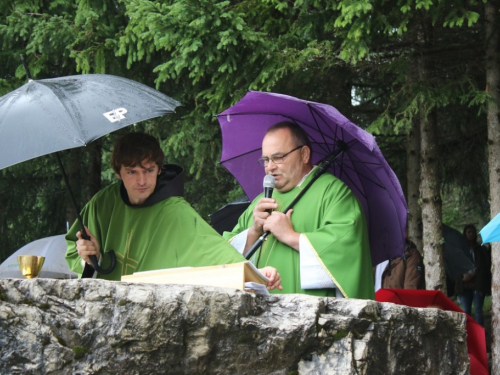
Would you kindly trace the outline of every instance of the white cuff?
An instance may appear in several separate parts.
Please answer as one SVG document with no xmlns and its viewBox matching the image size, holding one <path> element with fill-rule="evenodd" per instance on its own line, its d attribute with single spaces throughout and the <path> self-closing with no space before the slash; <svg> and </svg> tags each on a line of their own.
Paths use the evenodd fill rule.
<svg viewBox="0 0 500 375">
<path fill-rule="evenodd" d="M 303 234 L 300 234 L 299 241 L 300 266 L 301 284 L 301 289 L 337 288 L 335 284 L 328 274 L 319 260 L 318 257 L 312 248 L 309 242 Z"/>
<path fill-rule="evenodd" d="M 244 231 L 239 233 L 239 234 L 232 238 L 230 244 L 242 255 L 245 248 L 248 233 L 248 229 Z"/>
<path fill-rule="evenodd" d="M 376 266 L 375 279 L 375 292 L 382 288 L 382 276 L 389 262 L 389 260 L 387 260 L 380 263 Z"/>
</svg>

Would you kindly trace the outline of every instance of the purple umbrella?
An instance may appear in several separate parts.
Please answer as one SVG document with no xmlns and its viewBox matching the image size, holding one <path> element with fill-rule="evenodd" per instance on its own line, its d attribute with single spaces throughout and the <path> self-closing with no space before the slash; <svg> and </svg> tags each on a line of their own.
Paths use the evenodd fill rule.
<svg viewBox="0 0 500 375">
<path fill-rule="evenodd" d="M 374 137 L 350 121 L 332 106 L 304 100 L 285 95 L 265 92 L 250 91 L 236 104 L 217 116 L 221 127 L 223 144 L 221 162 L 236 178 L 251 201 L 262 192 L 262 183 L 265 172 L 257 161 L 261 156 L 261 144 L 266 131 L 270 126 L 283 121 L 293 121 L 305 129 L 309 135 L 313 151 L 313 163 L 318 164 L 345 146 L 345 150 L 340 152 L 328 170 L 348 185 L 362 203 L 368 222 L 372 264 L 375 265 L 385 260 L 404 255 L 405 232 L 407 215 L 407 205 L 398 179 L 386 161 L 377 145 Z"/>
</svg>

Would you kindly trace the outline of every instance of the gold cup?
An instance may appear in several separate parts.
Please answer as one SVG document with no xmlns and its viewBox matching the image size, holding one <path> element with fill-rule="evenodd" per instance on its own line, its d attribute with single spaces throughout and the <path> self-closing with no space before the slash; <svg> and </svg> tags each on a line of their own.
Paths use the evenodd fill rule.
<svg viewBox="0 0 500 375">
<path fill-rule="evenodd" d="M 36 278 L 40 273 L 44 263 L 45 257 L 41 256 L 26 255 L 18 256 L 18 262 L 21 273 L 24 277 L 29 279 Z"/>
</svg>

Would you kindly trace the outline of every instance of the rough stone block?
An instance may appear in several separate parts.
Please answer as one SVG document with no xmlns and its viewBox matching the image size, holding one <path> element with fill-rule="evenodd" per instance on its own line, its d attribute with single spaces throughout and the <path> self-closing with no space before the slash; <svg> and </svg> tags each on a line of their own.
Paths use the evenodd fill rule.
<svg viewBox="0 0 500 375">
<path fill-rule="evenodd" d="M 131 284 L 92 279 L 78 280 L 35 279 L 31 280 L 0 279 L 0 374 L 287 374 L 447 374 L 467 374 L 469 365 L 467 352 L 464 314 L 434 309 L 418 309 L 387 303 L 364 300 L 323 298 L 301 295 L 280 295 L 262 296 L 231 289 L 177 285 Z"/>
</svg>

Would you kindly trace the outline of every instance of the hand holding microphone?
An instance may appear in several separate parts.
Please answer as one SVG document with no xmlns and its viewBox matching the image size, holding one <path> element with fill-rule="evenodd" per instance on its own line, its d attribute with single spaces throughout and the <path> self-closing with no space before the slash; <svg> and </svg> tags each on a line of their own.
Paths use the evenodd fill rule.
<svg viewBox="0 0 500 375">
<path fill-rule="evenodd" d="M 250 231 L 253 233 L 252 236 L 258 236 L 262 234 L 248 251 L 245 253 L 246 259 L 250 259 L 251 257 L 260 246 L 265 238 L 270 232 L 266 232 L 262 233 L 263 229 L 263 225 L 265 221 L 270 215 L 263 215 L 264 212 L 271 214 L 272 210 L 271 208 L 265 209 L 261 205 L 270 205 L 270 203 L 265 203 L 259 202 L 253 211 L 254 223 Z M 272 194 L 275 186 L 275 180 L 274 176 L 270 175 L 265 175 L 263 182 L 264 194 L 263 198 L 272 198 Z"/>
<path fill-rule="evenodd" d="M 255 207 L 253 213 L 254 222 L 253 227 L 256 235 L 260 236 L 263 230 L 263 226 L 265 221 L 269 216 L 277 205 L 271 201 L 272 196 L 275 185 L 275 178 L 271 175 L 265 175 L 263 182 L 264 195 L 263 196 Z"/>
</svg>

